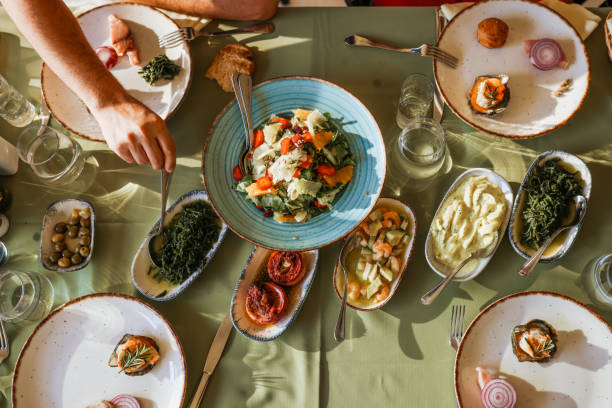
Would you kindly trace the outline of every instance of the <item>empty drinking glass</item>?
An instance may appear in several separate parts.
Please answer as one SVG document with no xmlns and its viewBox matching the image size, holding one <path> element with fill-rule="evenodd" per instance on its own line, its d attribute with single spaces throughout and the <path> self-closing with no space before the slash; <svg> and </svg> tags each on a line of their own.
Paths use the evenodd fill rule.
<svg viewBox="0 0 612 408">
<path fill-rule="evenodd" d="M 44 276 L 37 273 L 31 273 L 7 270 L 4 270 L 0 272 L 0 319 L 11 322 L 32 321 L 37 321 L 45 317 L 49 312 L 53 306 L 54 294 L 54 288 L 48 279 Z"/>
<path fill-rule="evenodd" d="M 599 257 L 589 262 L 582 275 L 584 287 L 593 302 L 598 306 L 605 309 L 612 310 L 612 253 L 610 253 Z"/>
<path fill-rule="evenodd" d="M 24 127 L 33 121 L 36 116 L 36 112 L 34 106 L 21 94 L 16 90 L 0 75 L 0 116 L 6 120 L 12 125 L 18 127 Z"/>
<path fill-rule="evenodd" d="M 84 169 L 85 159 L 81 146 L 69 136 L 49 127 L 44 127 L 40 132 L 40 125 L 36 123 L 25 128 L 19 136 L 17 146 L 21 160 L 30 165 L 36 175 L 43 179 L 53 182 L 70 183 L 75 181 Z"/>
<path fill-rule="evenodd" d="M 400 128 L 404 128 L 409 121 L 414 118 L 427 116 L 432 104 L 434 90 L 432 81 L 427 76 L 420 74 L 410 74 L 404 81 L 401 88 L 396 119 L 397 124 Z"/>
</svg>

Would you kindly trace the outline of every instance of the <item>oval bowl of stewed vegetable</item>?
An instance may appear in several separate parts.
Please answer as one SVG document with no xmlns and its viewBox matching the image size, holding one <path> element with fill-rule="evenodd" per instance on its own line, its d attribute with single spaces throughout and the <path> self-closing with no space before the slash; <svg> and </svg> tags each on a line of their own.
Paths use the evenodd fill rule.
<svg viewBox="0 0 612 408">
<path fill-rule="evenodd" d="M 346 265 L 348 276 L 347 305 L 358 310 L 367 311 L 379 309 L 387 303 L 396 291 L 406 270 L 414 244 L 417 226 L 416 217 L 412 209 L 402 201 L 387 197 L 380 197 L 373 210 L 368 216 L 345 240 L 344 245 L 348 245 L 354 233 L 360 236 L 360 244 L 346 256 Z M 344 274 L 338 258 L 334 271 L 333 281 L 336 294 L 341 300 L 344 287 Z"/>
<path fill-rule="evenodd" d="M 76 199 L 64 199 L 50 204 L 44 215 L 41 234 L 40 253 L 40 260 L 43 267 L 48 270 L 60 272 L 69 272 L 79 270 L 85 267 L 90 261 L 94 247 L 95 213 L 92 204 L 84 200 Z"/>
<path fill-rule="evenodd" d="M 510 220 L 509 237 L 511 245 L 518 254 L 527 259 L 531 257 L 559 226 L 573 219 L 575 215 L 573 203 L 573 196 L 580 195 L 585 197 L 588 203 L 590 197 L 592 181 L 590 171 L 584 162 L 575 155 L 562 151 L 549 151 L 543 153 L 535 159 L 529 168 L 523 181 L 520 186 L 515 199 Z M 571 247 L 582 224 L 582 221 L 575 226 L 563 232 L 556 238 L 545 252 L 539 262 L 546 263 L 554 262 L 560 259 Z"/>
</svg>

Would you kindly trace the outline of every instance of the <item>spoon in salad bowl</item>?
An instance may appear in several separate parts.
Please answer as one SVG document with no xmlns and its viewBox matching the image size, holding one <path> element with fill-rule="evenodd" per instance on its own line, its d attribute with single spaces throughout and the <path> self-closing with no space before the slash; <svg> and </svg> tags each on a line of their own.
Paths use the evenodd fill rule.
<svg viewBox="0 0 612 408">
<path fill-rule="evenodd" d="M 246 158 L 252 147 L 252 137 L 253 133 L 252 126 L 251 103 L 252 85 L 252 80 L 250 75 L 236 72 L 232 76 L 232 83 L 237 102 L 240 110 L 245 132 L 245 145 L 243 150 L 240 155 L 238 164 L 242 175 L 246 175 L 249 171 L 249 164 Z"/>
<path fill-rule="evenodd" d="M 358 234 L 353 234 L 347 243 L 343 246 L 339 257 L 340 261 L 340 265 L 343 271 L 344 279 L 344 284 L 342 302 L 334 334 L 334 337 L 336 341 L 340 342 L 344 340 L 345 314 L 347 300 L 348 280 L 348 271 L 346 265 L 346 261 L 347 257 L 354 249 L 358 247 L 361 239 Z"/>
<path fill-rule="evenodd" d="M 448 284 L 467 263 L 474 259 L 479 259 L 488 257 L 496 249 L 499 236 L 499 232 L 495 232 L 494 237 L 489 245 L 474 252 L 460 263 L 445 279 L 427 293 L 422 296 L 421 301 L 425 306 L 433 303 Z"/>
<path fill-rule="evenodd" d="M 172 174 L 162 169 L 161 172 L 161 214 L 159 227 L 157 232 L 151 234 L 148 244 L 148 248 L 150 260 L 155 266 L 160 267 L 162 266 L 162 260 L 163 232 L 165 221 L 166 210 L 167 196 Z"/>
<path fill-rule="evenodd" d="M 573 219 L 570 220 L 563 224 L 553 232 L 549 238 L 542 244 L 531 258 L 520 268 L 519 273 L 522 276 L 528 276 L 529 274 L 535 267 L 546 250 L 557 237 L 560 233 L 581 223 L 586 213 L 586 199 L 583 195 L 578 195 L 573 197 L 575 211 Z"/>
</svg>

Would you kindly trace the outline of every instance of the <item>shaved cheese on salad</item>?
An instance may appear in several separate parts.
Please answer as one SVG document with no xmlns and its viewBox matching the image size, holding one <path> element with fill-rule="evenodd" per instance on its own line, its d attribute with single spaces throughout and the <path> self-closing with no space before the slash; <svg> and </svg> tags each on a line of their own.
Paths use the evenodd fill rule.
<svg viewBox="0 0 612 408">
<path fill-rule="evenodd" d="M 294 178 L 289 184 L 287 190 L 287 194 L 290 200 L 296 200 L 299 196 L 303 194 L 308 195 L 315 197 L 320 189 L 323 183 L 310 181 L 304 179 Z"/>
<path fill-rule="evenodd" d="M 265 125 L 263 129 L 264 139 L 265 143 L 270 144 L 274 144 L 277 140 L 278 135 L 281 129 L 282 129 L 282 125 L 279 123 L 272 123 L 272 124 Z"/>
<path fill-rule="evenodd" d="M 326 119 L 317 109 L 314 109 L 308 116 L 305 122 L 308 127 L 309 131 L 312 135 L 314 135 L 316 130 L 318 130 L 318 125 L 327 120 Z"/>
<path fill-rule="evenodd" d="M 296 148 L 285 155 L 281 155 L 268 169 L 269 174 L 273 177 L 273 184 L 277 184 L 282 181 L 289 182 L 292 180 L 295 171 L 300 163 L 306 160 L 306 153 L 301 149 Z"/>
</svg>

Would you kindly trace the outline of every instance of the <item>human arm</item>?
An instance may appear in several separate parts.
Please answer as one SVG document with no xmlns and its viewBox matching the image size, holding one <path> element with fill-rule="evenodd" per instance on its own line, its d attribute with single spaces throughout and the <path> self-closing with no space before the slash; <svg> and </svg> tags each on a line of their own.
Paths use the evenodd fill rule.
<svg viewBox="0 0 612 408">
<path fill-rule="evenodd" d="M 195 15 L 213 18 L 235 20 L 266 20 L 274 16 L 278 6 L 278 0 L 118 0 L 124 2 L 135 2 L 187 14 Z"/>
<path fill-rule="evenodd" d="M 61 0 L 0 0 L 9 15 L 27 39 L 45 62 L 87 106 L 97 121 L 110 148 L 126 161 L 141 164 L 151 163 L 154 169 L 164 168 L 168 171 L 173 171 L 175 166 L 175 147 L 164 121 L 158 116 L 132 97 L 127 92 L 99 60 L 87 41 L 75 17 Z"/>
</svg>

